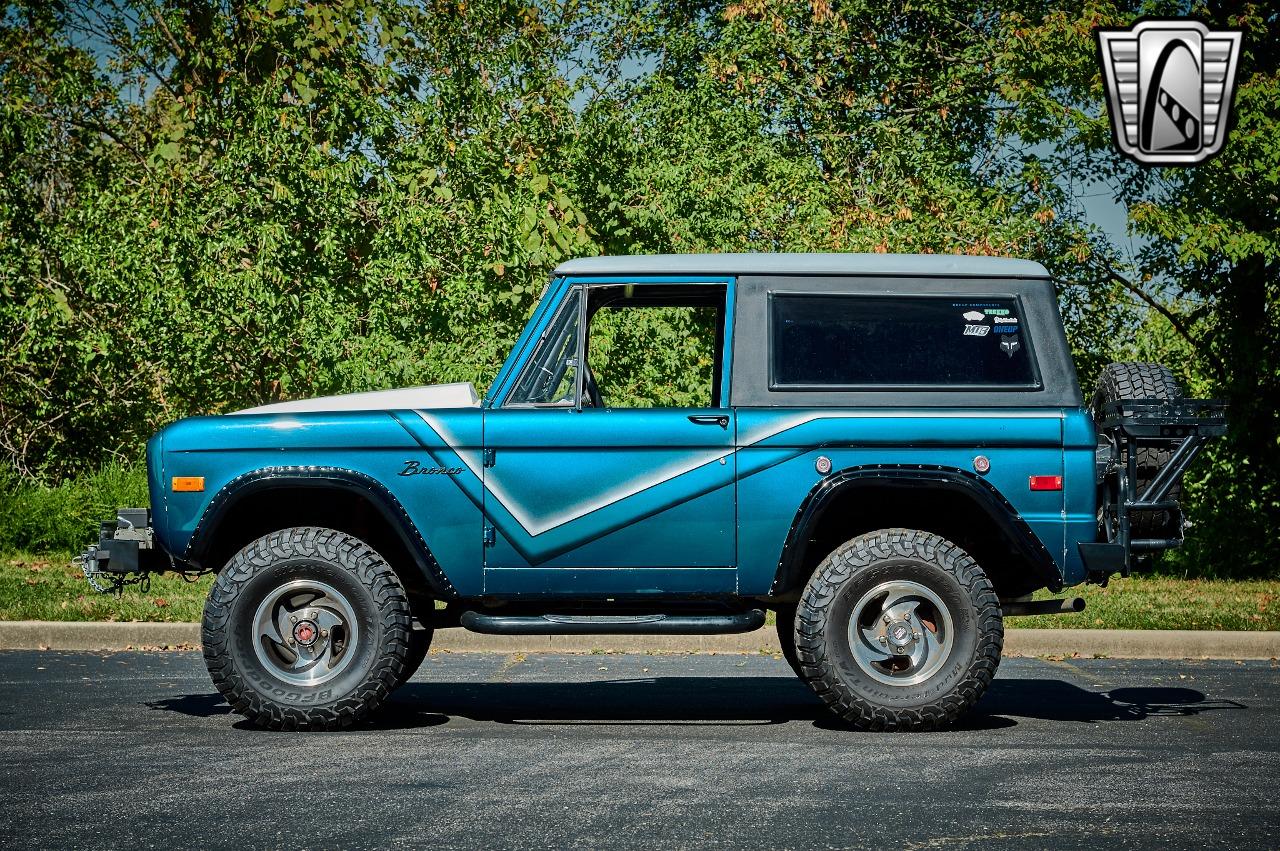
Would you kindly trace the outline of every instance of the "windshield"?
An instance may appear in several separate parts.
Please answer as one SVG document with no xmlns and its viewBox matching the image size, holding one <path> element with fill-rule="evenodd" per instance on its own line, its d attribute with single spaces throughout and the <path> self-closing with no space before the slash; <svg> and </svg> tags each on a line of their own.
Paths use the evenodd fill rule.
<svg viewBox="0 0 1280 851">
<path fill-rule="evenodd" d="M 510 405 L 536 405 L 571 406 L 575 404 L 578 375 L 578 363 L 577 359 L 580 291 L 575 289 L 567 297 L 534 349 L 506 403 Z"/>
</svg>

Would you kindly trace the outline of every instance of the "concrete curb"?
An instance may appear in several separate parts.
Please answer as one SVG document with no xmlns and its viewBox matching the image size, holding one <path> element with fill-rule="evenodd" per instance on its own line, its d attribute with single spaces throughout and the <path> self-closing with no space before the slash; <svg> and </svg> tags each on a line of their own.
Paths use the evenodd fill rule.
<svg viewBox="0 0 1280 851">
<path fill-rule="evenodd" d="M 1066 656 L 1130 658 L 1270 659 L 1280 657 L 1280 632 L 1179 631 L 1175 630 L 1007 629 L 1004 654 L 1008 656 Z M 432 651 L 522 653 L 553 652 L 684 653 L 779 653 L 776 634 L 770 626 L 751 633 L 736 635 L 676 636 L 490 636 L 454 629 L 441 631 L 433 642 Z M 148 648 L 199 648 L 200 625 L 191 623 L 140 623 L 29 621 L 0 621 L 0 650 L 88 650 L 103 651 Z"/>
<path fill-rule="evenodd" d="M 0 650 L 114 650 L 187 646 L 198 647 L 200 643 L 200 624 L 190 623 L 127 622 L 0 621 Z"/>
</svg>

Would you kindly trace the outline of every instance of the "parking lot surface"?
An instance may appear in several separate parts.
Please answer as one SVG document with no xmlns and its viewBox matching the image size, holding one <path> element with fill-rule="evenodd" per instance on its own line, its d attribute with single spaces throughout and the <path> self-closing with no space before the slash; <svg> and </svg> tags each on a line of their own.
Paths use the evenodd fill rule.
<svg viewBox="0 0 1280 851">
<path fill-rule="evenodd" d="M 959 728 L 924 734 L 856 733 L 837 724 L 781 661 L 762 655 L 433 654 L 386 710 L 357 730 L 317 734 L 260 732 L 245 725 L 212 689 L 198 653 L 0 652 L 0 846 L 12 847 L 255 847 L 618 848 L 693 847 L 895 848 L 1280 847 L 1280 671 L 1275 662 L 1221 662 L 1007 659 L 979 708 Z"/>
</svg>

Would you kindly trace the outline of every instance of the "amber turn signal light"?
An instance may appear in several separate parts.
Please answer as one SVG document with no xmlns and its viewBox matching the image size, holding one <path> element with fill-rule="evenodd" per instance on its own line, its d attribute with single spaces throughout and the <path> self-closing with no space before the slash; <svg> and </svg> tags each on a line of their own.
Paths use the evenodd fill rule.
<svg viewBox="0 0 1280 851">
<path fill-rule="evenodd" d="M 1038 475 L 1030 477 L 1029 486 L 1031 491 L 1062 491 L 1062 476 L 1052 475 Z"/>
<path fill-rule="evenodd" d="M 172 479 L 172 490 L 175 492 L 202 492 L 204 489 L 204 477 L 200 476 L 174 476 Z"/>
</svg>

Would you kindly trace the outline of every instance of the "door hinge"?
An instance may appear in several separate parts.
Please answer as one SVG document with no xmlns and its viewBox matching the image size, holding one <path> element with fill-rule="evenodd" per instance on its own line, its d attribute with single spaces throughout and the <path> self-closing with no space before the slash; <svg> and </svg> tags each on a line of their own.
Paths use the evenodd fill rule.
<svg viewBox="0 0 1280 851">
<path fill-rule="evenodd" d="M 495 527 L 486 523 L 483 528 L 483 545 L 487 547 L 494 546 L 496 539 Z"/>
<path fill-rule="evenodd" d="M 483 450 L 482 457 L 483 461 L 482 462 L 484 467 L 490 468 L 495 466 L 496 458 L 496 450 L 492 448 L 487 448 Z"/>
</svg>

